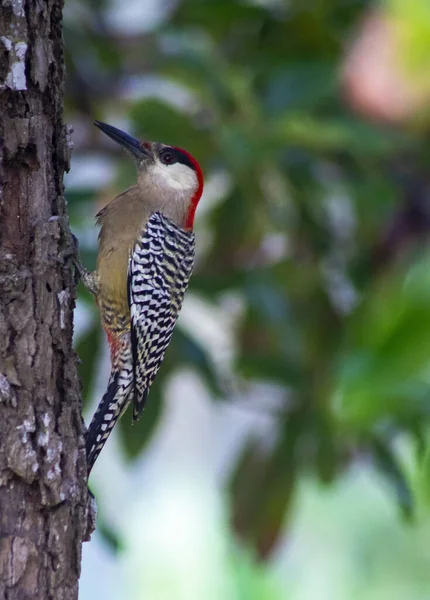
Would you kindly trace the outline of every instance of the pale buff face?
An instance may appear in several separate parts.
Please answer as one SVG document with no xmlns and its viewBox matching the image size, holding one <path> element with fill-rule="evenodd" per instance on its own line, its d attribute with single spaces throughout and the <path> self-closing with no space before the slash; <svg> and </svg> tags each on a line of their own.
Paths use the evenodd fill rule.
<svg viewBox="0 0 430 600">
<path fill-rule="evenodd" d="M 151 160 L 143 160 L 138 167 L 138 187 L 142 192 L 146 200 L 154 209 L 158 210 L 181 225 L 184 220 L 193 197 L 198 189 L 199 183 L 196 171 L 188 165 L 181 162 L 175 162 L 165 165 L 160 157 L 160 151 L 169 148 L 157 144 Z"/>
<path fill-rule="evenodd" d="M 186 165 L 179 163 L 168 165 L 162 164 L 157 157 L 154 162 L 139 170 L 139 186 L 152 187 L 174 197 L 178 195 L 182 197 L 192 197 L 198 188 L 198 180 L 195 171 Z"/>
</svg>

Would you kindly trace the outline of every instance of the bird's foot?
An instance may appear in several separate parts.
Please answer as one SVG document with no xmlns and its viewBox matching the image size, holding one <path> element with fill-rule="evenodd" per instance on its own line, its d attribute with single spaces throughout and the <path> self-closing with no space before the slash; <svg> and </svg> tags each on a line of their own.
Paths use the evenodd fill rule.
<svg viewBox="0 0 430 600">
<path fill-rule="evenodd" d="M 98 279 L 95 272 L 88 271 L 82 264 L 78 255 L 78 249 L 79 245 L 78 240 L 75 235 L 71 232 L 67 218 L 63 216 L 54 216 L 49 219 L 50 222 L 57 221 L 61 229 L 61 233 L 63 240 L 62 248 L 58 254 L 57 260 L 62 264 L 65 264 L 71 258 L 77 274 L 75 281 L 77 285 L 79 278 L 92 295 L 98 295 L 99 288 Z"/>
<path fill-rule="evenodd" d="M 84 285 L 89 292 L 94 295 L 97 296 L 99 292 L 99 283 L 97 275 L 95 271 L 92 272 L 88 271 L 76 258 L 75 262 L 75 266 L 79 274 L 81 280 Z"/>
</svg>

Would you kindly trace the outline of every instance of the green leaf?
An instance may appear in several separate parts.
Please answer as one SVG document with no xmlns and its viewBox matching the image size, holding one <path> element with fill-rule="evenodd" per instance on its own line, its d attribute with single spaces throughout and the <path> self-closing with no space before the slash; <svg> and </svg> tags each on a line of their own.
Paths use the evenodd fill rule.
<svg viewBox="0 0 430 600">
<path fill-rule="evenodd" d="M 402 469 L 396 456 L 388 442 L 379 440 L 375 437 L 371 442 L 371 448 L 373 451 L 373 457 L 374 463 L 378 469 L 382 477 L 387 481 L 394 491 L 401 510 L 403 514 L 406 518 L 412 518 L 414 511 L 414 501 L 410 487 L 405 474 Z"/>
<path fill-rule="evenodd" d="M 139 420 L 134 424 L 132 420 L 132 405 L 130 405 L 126 412 L 121 418 L 118 425 L 121 441 L 128 457 L 133 459 L 139 456 L 151 440 L 163 411 L 163 377 L 158 374 L 153 383 L 149 392 L 144 410 Z"/>
</svg>

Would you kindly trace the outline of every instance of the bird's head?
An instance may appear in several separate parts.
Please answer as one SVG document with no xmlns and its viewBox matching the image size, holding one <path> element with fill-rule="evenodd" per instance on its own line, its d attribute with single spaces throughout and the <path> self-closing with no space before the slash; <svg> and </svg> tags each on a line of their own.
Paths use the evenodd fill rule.
<svg viewBox="0 0 430 600">
<path fill-rule="evenodd" d="M 195 211 L 203 191 L 203 173 L 197 160 L 186 151 L 175 146 L 171 146 L 156 142 L 141 142 L 124 132 L 110 125 L 95 120 L 97 127 L 129 152 L 136 162 L 138 175 L 138 187 L 142 189 L 144 195 L 159 204 L 160 210 L 167 209 L 178 216 L 184 228 L 190 231 L 193 227 Z"/>
</svg>

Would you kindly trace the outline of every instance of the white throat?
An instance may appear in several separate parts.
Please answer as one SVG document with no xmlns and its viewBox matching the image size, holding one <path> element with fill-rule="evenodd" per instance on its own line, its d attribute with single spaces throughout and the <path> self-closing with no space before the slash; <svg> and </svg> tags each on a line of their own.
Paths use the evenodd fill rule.
<svg viewBox="0 0 430 600">
<path fill-rule="evenodd" d="M 186 165 L 181 163 L 177 163 L 170 165 L 164 165 L 157 161 L 151 170 L 152 180 L 157 184 L 166 188 L 171 188 L 175 190 L 182 191 L 188 195 L 192 194 L 196 191 L 198 183 L 195 172 Z"/>
<path fill-rule="evenodd" d="M 145 197 L 148 204 L 155 210 L 159 210 L 166 216 L 170 218 L 180 226 L 184 224 L 191 200 L 198 188 L 199 183 L 195 171 L 186 165 L 179 163 L 175 163 L 171 165 L 164 165 L 157 161 L 142 173 L 139 185 L 145 192 Z"/>
</svg>

